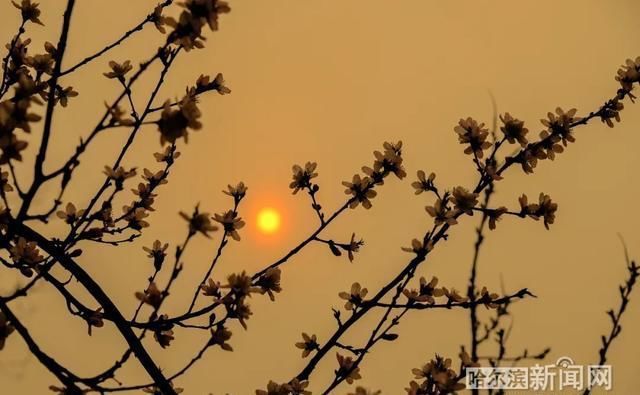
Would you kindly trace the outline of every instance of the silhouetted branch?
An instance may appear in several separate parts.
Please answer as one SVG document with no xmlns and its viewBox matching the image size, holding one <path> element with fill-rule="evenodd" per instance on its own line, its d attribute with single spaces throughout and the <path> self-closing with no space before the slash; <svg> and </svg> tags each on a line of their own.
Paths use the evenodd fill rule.
<svg viewBox="0 0 640 395">
<path fill-rule="evenodd" d="M 136 33 L 142 30 L 149 22 L 153 22 L 157 16 L 154 11 L 148 15 L 145 19 L 123 34 L 120 38 L 93 54 L 85 58 L 73 66 L 59 73 L 61 77 L 72 73 L 81 67 L 100 57 L 112 49 L 118 46 Z M 156 6 L 161 10 L 172 4 L 174 0 L 165 0 Z"/>
<path fill-rule="evenodd" d="M 72 394 L 80 394 L 81 392 L 76 382 L 80 381 L 78 377 L 69 371 L 44 352 L 31 336 L 27 329 L 18 319 L 8 305 L 6 300 L 4 298 L 0 298 L 0 310 L 6 317 L 10 324 L 20 335 L 28 346 L 30 352 L 37 358 L 40 363 L 44 366 L 62 382 Z"/>
<path fill-rule="evenodd" d="M 23 19 L 19 27 L 17 32 L 14 36 L 9 45 L 7 53 L 3 58 L 2 63 L 2 78 L 0 82 L 0 99 L 2 98 L 9 88 L 9 86 L 15 81 L 7 81 L 8 75 L 9 60 L 16 46 L 20 39 L 21 35 L 25 33 L 25 26 L 28 20 Z"/>
<path fill-rule="evenodd" d="M 59 248 L 37 232 L 19 222 L 15 222 L 11 224 L 16 233 L 30 240 L 36 241 L 41 248 L 53 257 L 85 287 L 104 309 L 104 314 L 112 319 L 114 323 L 132 349 L 134 353 L 145 369 L 163 391 L 169 394 L 175 393 L 164 376 L 140 342 L 116 306 L 111 300 L 98 283 L 72 259 Z"/>
<path fill-rule="evenodd" d="M 528 296 L 531 297 L 537 297 L 528 290 L 529 289 L 524 288 L 515 293 L 510 294 L 497 299 L 494 299 L 489 301 L 483 300 L 472 300 L 461 302 L 453 302 L 429 304 L 414 303 L 402 304 L 393 304 L 377 303 L 376 307 L 385 307 L 420 310 L 437 309 L 451 309 L 456 308 L 469 309 L 480 306 L 489 304 L 494 305 L 503 305 L 511 303 L 514 299 L 522 299 Z"/>
<path fill-rule="evenodd" d="M 607 311 L 607 314 L 611 320 L 611 328 L 608 334 L 601 336 L 601 346 L 599 353 L 598 365 L 604 365 L 607 360 L 607 354 L 613 342 L 619 335 L 622 329 L 620 322 L 630 300 L 630 296 L 635 284 L 640 275 L 640 268 L 634 261 L 630 261 L 625 245 L 624 247 L 628 273 L 628 277 L 623 285 L 619 286 L 621 302 L 616 312 L 612 309 Z M 583 393 L 583 395 L 589 395 L 591 392 L 591 388 L 587 388 Z"/>
<path fill-rule="evenodd" d="M 476 286 L 477 269 L 478 265 L 480 250 L 484 241 L 484 231 L 489 217 L 487 213 L 483 211 L 480 223 L 476 229 L 476 241 L 474 244 L 474 252 L 472 261 L 471 272 L 469 280 L 469 285 L 467 291 L 467 297 L 470 301 L 474 301 L 477 293 Z M 471 353 L 470 357 L 473 362 L 477 362 L 478 358 L 478 347 L 479 343 L 478 338 L 478 330 L 479 324 L 477 314 L 477 305 L 469 307 L 471 337 L 471 345 L 470 349 Z M 491 183 L 484 193 L 484 200 L 481 207 L 485 208 L 488 207 L 490 198 L 494 191 L 494 187 Z M 477 391 L 473 391 L 472 392 L 477 393 Z M 496 128 L 494 125 L 494 131 Z"/>
<path fill-rule="evenodd" d="M 47 151 L 53 119 L 54 109 L 58 102 L 56 96 L 62 63 L 67 44 L 68 34 L 71 23 L 71 16 L 75 4 L 75 0 L 68 0 L 64 13 L 62 29 L 55 53 L 54 60 L 54 68 L 52 73 L 52 77 L 48 83 L 49 89 L 47 100 L 42 138 L 38 152 L 36 156 L 34 170 L 34 179 L 30 187 L 26 193 L 19 211 L 17 218 L 21 219 L 26 216 L 32 201 L 43 179 L 43 166 Z"/>
<path fill-rule="evenodd" d="M 179 3 L 179 18 L 162 16 L 162 11 L 174 1 L 165 0 L 136 25 L 109 44 L 64 71 L 62 67 L 75 0 L 67 0 L 57 46 L 45 43 L 46 54 L 27 56 L 29 40 L 21 41 L 26 22 L 40 23 L 38 5 L 28 0 L 13 4 L 21 10 L 22 22 L 3 59 L 0 98 L 13 87 L 16 93 L 8 100 L 0 102 L 0 162 L 11 170 L 0 174 L 0 196 L 6 207 L 0 209 L 0 265 L 30 280 L 0 300 L 0 348 L 12 332 L 17 331 L 40 362 L 60 380 L 64 388 L 50 387 L 58 392 L 80 394 L 89 390 L 101 393 L 142 390 L 158 394 L 171 395 L 182 392 L 172 385 L 201 360 L 210 348 L 232 351 L 230 326 L 236 322 L 246 329 L 252 312 L 246 299 L 259 294 L 274 300 L 281 290 L 281 269 L 313 241 L 327 246 L 332 254 L 352 260 L 364 243 L 352 233 L 350 240 L 340 242 L 322 235 L 337 218 L 361 205 L 367 210 L 389 175 L 405 178 L 401 142 L 385 142 L 382 151 L 374 151 L 374 163 L 343 183 L 348 198 L 329 215 L 320 204 L 316 162 L 293 166 L 293 176 L 289 186 L 294 194 L 304 190 L 319 224 L 285 255 L 254 273 L 239 270 L 220 282 L 215 271 L 229 242 L 240 241 L 240 230 L 245 224 L 237 211 L 247 189 L 242 182 L 223 192 L 233 198 L 232 209 L 212 217 L 197 206 L 191 215 L 180 213 L 189 226 L 185 238 L 176 246 L 172 264 L 166 264 L 168 244 L 157 240 L 144 250 L 153 265 L 143 289 L 135 293 L 138 302 L 131 319 L 125 318 L 105 289 L 77 261 L 87 243 L 102 248 L 133 243 L 145 230 L 160 185 L 167 184 L 180 139 L 187 140 L 189 131 L 201 129 L 199 99 L 207 92 L 229 93 L 221 73 L 212 78 L 201 75 L 180 100 L 158 100 L 159 92 L 179 54 L 204 47 L 204 26 L 217 31 L 219 15 L 231 11 L 226 2 L 218 0 L 188 0 Z M 425 191 L 436 201 L 425 209 L 433 221 L 406 251 L 413 255 L 371 296 L 358 282 L 341 294 L 346 312 L 332 309 L 337 328 L 322 342 L 304 333 L 303 342 L 295 344 L 309 361 L 293 379 L 281 385 L 270 381 L 267 391 L 257 390 L 256 394 L 305 395 L 309 378 L 328 354 L 337 351 L 338 366 L 323 394 L 333 393 L 343 381 L 350 383 L 360 378 L 360 364 L 380 343 L 397 341 L 400 322 L 410 311 L 436 309 L 469 309 L 471 324 L 471 357 L 462 349 L 459 371 L 451 369 L 451 360 L 436 356 L 422 369 L 413 370 L 422 383 L 412 381 L 407 392 L 417 395 L 451 393 L 462 389 L 467 368 L 484 359 L 492 365 L 546 357 L 548 350 L 532 355 L 526 350 L 512 357 L 505 346 L 511 330 L 499 324 L 511 302 L 533 295 L 526 289 L 501 296 L 477 285 L 478 259 L 486 227 L 493 230 L 503 217 L 542 220 L 547 230 L 554 221 L 558 205 L 545 193 L 534 203 L 524 195 L 518 198 L 520 209 L 488 206 L 495 187 L 513 164 L 520 164 L 525 173 L 532 173 L 539 161 L 553 159 L 574 141 L 573 129 L 597 118 L 613 127 L 626 98 L 635 99 L 631 91 L 640 80 L 640 59 L 626 62 L 616 77 L 621 86 L 614 97 L 582 119 L 575 116 L 576 110 L 550 112 L 540 137 L 529 141 L 524 123 L 507 113 L 493 116 L 492 140 L 488 140 L 489 131 L 472 118 L 461 119 L 455 131 L 479 176 L 474 187 L 437 188 L 434 175 L 419 171 L 413 186 L 417 195 Z M 30 297 L 30 291 L 38 282 L 48 283 L 64 302 L 69 314 L 85 321 L 89 332 L 112 322 L 127 343 L 120 357 L 92 377 L 78 377 L 43 352 L 8 307 L 11 301 Z M 60 79 L 108 53 L 151 23 L 162 33 L 169 27 L 164 43 L 134 71 L 130 61 L 108 63 L 111 70 L 103 74 L 123 88 L 67 160 L 48 174 L 43 169 L 54 136 L 54 114 L 78 93 L 70 87 L 59 86 Z M 452 227 L 475 213 L 481 214 L 466 298 L 452 288 L 438 287 L 438 278 L 420 278 L 417 290 L 409 286 L 433 249 L 450 237 Z M 85 152 L 103 130 L 126 128 L 128 135 L 110 166 L 106 166 L 104 182 L 89 196 L 87 205 L 79 208 L 63 199 Z M 169 315 L 162 312 L 182 271 L 184 255 L 194 237 L 209 237 L 218 229 L 222 227 L 220 239 L 186 309 Z M 172 374 L 161 371 L 144 346 L 148 333 L 164 349 L 174 340 L 176 328 L 207 334 L 201 347 Z M 154 170 L 144 169 L 138 188 L 128 189 L 129 180 L 137 175 L 136 162 L 126 169 L 123 164 L 133 158 L 130 151 L 142 128 L 150 125 L 158 131 L 163 152 L 153 154 L 161 166 Z M 41 116 L 30 110 L 45 102 L 41 142 L 35 156 L 33 180 L 27 189 L 20 188 L 16 167 L 28 142 L 17 139 L 18 130 L 28 133 Z M 621 289 L 622 303 L 617 313 L 610 311 L 613 327 L 600 352 L 603 363 L 608 349 L 620 330 L 620 320 L 639 272 L 634 262 L 629 263 L 630 278 Z M 116 377 L 133 354 L 151 378 L 142 384 L 121 384 Z M 360 344 L 343 340 L 353 327 L 372 312 L 381 312 Z M 44 185 L 55 179 L 60 182 L 52 200 L 38 213 L 30 212 Z M 162 64 L 154 86 L 147 94 L 134 89 L 134 84 L 157 63 Z M 46 225 L 53 214 L 68 225 L 68 233 L 61 239 L 46 236 Z M 497 355 L 478 356 L 478 345 L 494 338 L 498 347 Z M 496 311 L 480 334 L 479 304 Z M 74 279 L 93 299 L 83 303 L 69 285 Z M 113 213 L 113 206 L 122 198 L 131 198 L 121 212 Z M 519 143 L 520 149 L 514 154 L 503 154 L 505 146 Z M 15 214 L 8 205 L 15 196 L 20 208 Z M 52 271 L 58 264 L 65 270 L 63 275 Z M 207 303 L 197 308 L 201 292 Z M 45 230 L 33 227 L 31 221 L 39 221 Z M 114 380 L 119 386 L 107 387 L 106 381 Z M 498 117 L 503 136 L 497 137 Z M 144 93 L 144 106 L 135 105 Z M 169 277 L 161 286 L 157 280 Z"/>
</svg>

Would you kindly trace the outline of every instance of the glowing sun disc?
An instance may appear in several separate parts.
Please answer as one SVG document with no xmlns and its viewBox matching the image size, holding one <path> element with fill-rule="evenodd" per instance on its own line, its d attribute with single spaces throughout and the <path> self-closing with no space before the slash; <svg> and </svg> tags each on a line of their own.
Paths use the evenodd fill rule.
<svg viewBox="0 0 640 395">
<path fill-rule="evenodd" d="M 262 232 L 266 234 L 272 234 L 276 232 L 280 227 L 280 221 L 281 223 L 280 215 L 277 211 L 271 208 L 264 208 L 258 213 L 257 222 L 258 229 Z"/>
</svg>

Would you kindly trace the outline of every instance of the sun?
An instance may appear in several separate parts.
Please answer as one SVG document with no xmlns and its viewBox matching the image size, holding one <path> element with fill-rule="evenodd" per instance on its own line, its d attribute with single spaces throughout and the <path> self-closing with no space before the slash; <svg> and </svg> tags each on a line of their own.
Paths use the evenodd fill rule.
<svg viewBox="0 0 640 395">
<path fill-rule="evenodd" d="M 257 225 L 259 230 L 263 233 L 268 234 L 272 234 L 279 230 L 281 222 L 280 214 L 275 209 L 271 208 L 264 208 L 259 211 L 257 218 Z"/>
</svg>

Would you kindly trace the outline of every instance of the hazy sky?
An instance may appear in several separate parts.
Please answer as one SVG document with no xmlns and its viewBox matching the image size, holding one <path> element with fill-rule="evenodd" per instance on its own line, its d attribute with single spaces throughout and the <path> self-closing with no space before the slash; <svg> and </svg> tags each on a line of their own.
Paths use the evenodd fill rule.
<svg viewBox="0 0 640 395">
<path fill-rule="evenodd" d="M 436 172 L 441 186 L 471 185 L 476 175 L 453 130 L 459 118 L 471 116 L 491 124 L 493 94 L 500 112 L 508 111 L 526 122 L 533 135 L 543 129 L 538 120 L 558 106 L 588 114 L 616 92 L 615 72 L 624 59 L 640 55 L 637 0 L 510 1 L 354 0 L 348 2 L 273 0 L 269 1 L 231 1 L 232 14 L 222 16 L 220 32 L 208 35 L 207 48 L 179 57 L 157 102 L 178 97 L 201 74 L 223 73 L 233 94 L 222 97 L 213 93 L 201 99 L 204 127 L 178 148 L 183 154 L 158 198 L 150 228 L 136 244 L 120 248 L 88 248 L 80 260 L 128 314 L 135 308 L 134 292 L 142 289 L 151 268 L 141 248 L 158 238 L 174 245 L 184 237 L 185 224 L 176 214 L 199 203 L 204 211 L 219 212 L 229 208 L 229 199 L 219 192 L 228 184 L 243 180 L 250 188 L 240 214 L 247 220 L 242 242 L 229 244 L 215 277 L 242 270 L 254 272 L 283 255 L 315 228 L 316 218 L 305 195 L 292 196 L 288 188 L 291 164 L 318 161 L 321 204 L 330 212 L 346 200 L 341 183 L 372 161 L 372 152 L 386 140 L 403 140 L 408 179 L 385 182 L 370 210 L 350 210 L 323 234 L 346 242 L 353 231 L 367 243 L 351 265 L 346 258 L 335 258 L 324 245 L 312 245 L 283 268 L 283 291 L 274 302 L 254 296 L 248 332 L 233 324 L 233 354 L 211 349 L 202 362 L 176 383 L 190 394 L 251 394 L 270 380 L 287 381 L 305 365 L 295 344 L 303 331 L 316 334 L 322 343 L 335 329 L 330 307 L 343 306 L 337 294 L 357 281 L 375 291 L 403 267 L 411 256 L 399 250 L 432 225 L 424 209 L 433 199 L 414 195 L 410 185 L 417 169 Z M 618 305 L 618 286 L 626 274 L 618 232 L 625 238 L 632 256 L 640 256 L 638 201 L 640 158 L 640 106 L 626 102 L 621 124 L 611 130 L 597 121 L 576 131 L 577 142 L 553 162 L 542 162 L 532 176 L 513 169 L 497 187 L 496 203 L 516 207 L 519 194 L 549 193 L 560 206 L 556 222 L 548 232 L 541 223 L 505 218 L 487 239 L 481 256 L 479 283 L 499 291 L 501 277 L 508 291 L 527 287 L 539 297 L 515 304 L 510 352 L 553 347 L 546 364 L 568 355 L 581 365 L 596 362 L 600 335 L 610 329 L 606 310 Z M 470 338 L 466 311 L 427 311 L 411 313 L 401 324 L 397 342 L 380 344 L 362 364 L 363 385 L 398 395 L 412 377 L 411 368 L 421 366 L 436 352 L 453 357 Z M 87 337 L 84 321 L 69 318 L 61 298 L 43 284 L 29 299 L 16 303 L 16 310 L 45 350 L 81 374 L 90 374 L 110 365 L 126 347 L 117 332 L 108 326 Z M 110 59 L 136 63 L 149 55 L 164 39 L 152 27 L 63 82 L 81 93 L 56 115 L 49 167 L 69 156 L 79 137 L 91 131 L 104 104 L 120 90 L 115 82 L 102 76 Z M 109 43 L 144 17 L 156 1 L 79 1 L 75 10 L 65 65 L 70 65 Z M 420 268 L 419 275 L 439 277 L 441 284 L 465 290 L 478 216 L 466 219 Z M 13 334 L 0 356 L 0 381 L 7 392 L 22 394 L 42 393 L 55 380 L 29 354 L 20 338 Z M 610 350 L 615 393 L 628 394 L 637 390 L 640 319 L 640 297 L 633 294 L 621 335 Z M 103 165 L 110 163 L 126 134 L 121 130 L 104 135 L 89 152 L 67 198 L 81 207 L 99 182 Z M 164 312 L 180 313 L 205 270 L 218 242 L 199 237 L 185 256 L 185 269 Z M 180 369 L 200 346 L 206 334 L 179 331 L 171 348 L 162 351 L 152 340 L 147 346 L 167 373 Z M 29 26 L 28 34 L 39 51 L 45 41 L 57 41 L 64 1 L 41 0 L 45 27 Z M 158 131 L 146 128 L 125 164 L 153 166 L 152 152 L 159 151 Z M 267 237 L 256 232 L 255 219 L 258 209 L 269 206 L 282 211 L 283 232 Z M 0 5 L 0 39 L 7 42 L 20 22 L 16 11 L 7 0 Z M 336 362 L 331 354 L 311 378 L 312 389 L 325 389 Z M 127 381 L 148 380 L 135 361 L 124 370 Z M 362 340 L 373 320 L 366 320 L 348 338 Z M 5 290 L 17 281 L 4 271 L 0 280 Z M 46 228 L 47 235 L 54 236 L 64 230 L 60 223 Z M 18 172 L 28 180 L 30 166 Z M 37 132 L 29 140 L 36 146 Z M 149 88 L 151 79 L 139 86 Z"/>
</svg>

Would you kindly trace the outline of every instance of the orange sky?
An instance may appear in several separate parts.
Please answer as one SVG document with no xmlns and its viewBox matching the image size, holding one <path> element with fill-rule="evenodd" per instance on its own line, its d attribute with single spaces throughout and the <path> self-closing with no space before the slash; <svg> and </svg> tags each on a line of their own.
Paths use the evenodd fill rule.
<svg viewBox="0 0 640 395">
<path fill-rule="evenodd" d="M 526 122 L 534 134 L 542 129 L 538 120 L 557 106 L 578 108 L 580 114 L 591 111 L 616 92 L 615 71 L 626 58 L 640 55 L 638 43 L 640 3 L 632 0 L 510 1 L 355 0 L 347 2 L 275 0 L 248 2 L 231 1 L 232 14 L 222 16 L 220 32 L 209 36 L 206 48 L 178 58 L 157 103 L 179 96 L 201 74 L 223 73 L 233 94 L 223 97 L 212 94 L 201 99 L 204 129 L 191 135 L 167 185 L 162 187 L 150 228 L 136 244 L 117 249 L 102 246 L 87 249 L 80 262 L 102 283 L 125 313 L 135 309 L 134 292 L 143 288 L 150 269 L 141 247 L 158 238 L 174 245 L 184 237 L 185 225 L 176 213 L 199 203 L 204 211 L 221 212 L 229 208 L 229 200 L 220 190 L 242 179 L 250 188 L 240 213 L 249 224 L 241 231 L 243 242 L 229 244 L 215 277 L 242 270 L 254 272 L 283 255 L 312 231 L 317 221 L 305 195 L 292 196 L 288 188 L 291 164 L 318 161 L 321 204 L 330 212 L 346 201 L 341 182 L 372 161 L 371 152 L 387 140 L 404 140 L 408 179 L 385 182 L 369 211 L 354 209 L 339 219 L 323 236 L 347 241 L 353 231 L 367 242 L 353 263 L 332 256 L 326 246 L 312 245 L 283 268 L 283 290 L 274 303 L 257 296 L 250 302 L 254 312 L 246 332 L 234 324 L 233 354 L 214 349 L 177 384 L 189 394 L 251 394 L 270 380 L 286 381 L 305 365 L 294 345 L 302 331 L 317 334 L 321 341 L 334 331 L 331 307 L 343 306 L 337 295 L 357 280 L 374 291 L 405 265 L 410 256 L 399 250 L 431 225 L 424 208 L 432 198 L 414 195 L 410 183 L 418 169 L 436 172 L 441 186 L 469 185 L 476 175 L 453 130 L 459 118 L 470 116 L 491 123 L 493 94 L 500 112 L 508 111 Z M 516 303 L 510 349 L 516 354 L 526 345 L 533 351 L 553 347 L 546 364 L 566 354 L 582 365 L 596 361 L 600 335 L 610 328 L 605 311 L 618 303 L 617 287 L 626 274 L 618 233 L 624 237 L 633 256 L 640 256 L 637 207 L 640 133 L 640 104 L 625 103 L 621 124 L 611 130 L 597 121 L 577 131 L 577 142 L 553 163 L 542 163 L 533 176 L 512 170 L 499 185 L 495 203 L 516 206 L 519 194 L 549 193 L 560 206 L 556 223 L 549 232 L 539 223 L 505 218 L 489 236 L 481 256 L 479 283 L 499 291 L 501 277 L 509 291 L 529 287 L 539 298 Z M 411 368 L 423 365 L 435 352 L 454 357 L 468 338 L 467 313 L 460 311 L 413 312 L 401 323 L 399 341 L 379 345 L 362 365 L 363 385 L 398 395 L 412 377 Z M 125 348 L 114 328 L 101 329 L 88 339 L 84 322 L 69 318 L 60 297 L 44 285 L 15 307 L 44 349 L 81 374 L 91 374 L 109 365 Z M 92 129 L 104 101 L 120 91 L 116 83 L 101 76 L 110 59 L 139 61 L 163 40 L 151 27 L 108 55 L 63 81 L 81 93 L 67 109 L 57 112 L 48 167 L 68 158 L 76 141 Z M 84 1 L 77 1 L 65 64 L 70 65 L 108 43 L 144 17 L 156 1 Z M 442 284 L 465 289 L 477 217 L 465 219 L 420 269 L 419 275 L 438 275 Z M 40 394 L 54 381 L 14 334 L 0 356 L 0 381 L 7 393 Z M 633 334 L 640 332 L 640 298 L 633 295 L 620 338 L 614 343 L 609 360 L 614 366 L 615 394 L 636 392 L 640 344 Z M 67 199 L 83 206 L 101 179 L 101 168 L 111 161 L 125 135 L 116 130 L 106 135 L 87 154 Z M 179 313 L 205 270 L 217 242 L 198 238 L 185 257 L 186 266 L 165 313 Z M 149 341 L 149 349 L 166 372 L 178 370 L 200 346 L 205 335 L 178 331 L 175 343 L 166 351 Z M 45 27 L 29 27 L 34 49 L 57 38 L 64 2 L 41 0 Z M 150 153 L 160 149 L 153 126 L 142 133 L 126 163 L 140 167 L 154 165 Z M 262 207 L 273 207 L 282 213 L 282 233 L 267 237 L 256 231 L 255 217 Z M 7 42 L 20 20 L 10 2 L 0 4 L 0 37 Z M 335 360 L 330 355 L 311 379 L 313 390 L 323 390 L 332 376 Z M 126 381 L 148 380 L 136 363 L 124 369 Z M 373 320 L 365 320 L 348 338 L 362 339 Z M 3 291 L 12 288 L 17 280 L 4 271 L 0 280 Z M 59 222 L 45 229 L 47 235 L 61 234 L 63 227 Z M 19 174 L 30 178 L 29 161 Z M 150 78 L 139 86 L 150 88 Z M 348 393 L 346 385 L 335 393 Z"/>
</svg>

